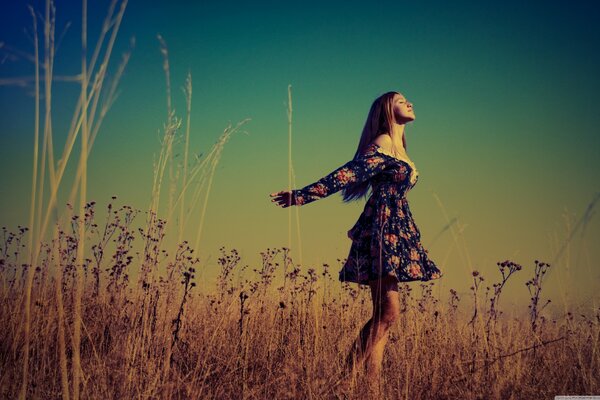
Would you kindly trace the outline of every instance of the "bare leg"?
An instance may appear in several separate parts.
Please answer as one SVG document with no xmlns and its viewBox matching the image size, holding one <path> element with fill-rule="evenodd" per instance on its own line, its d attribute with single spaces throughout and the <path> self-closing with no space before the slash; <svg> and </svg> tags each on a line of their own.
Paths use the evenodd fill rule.
<svg viewBox="0 0 600 400">
<path fill-rule="evenodd" d="M 369 340 L 371 336 L 371 329 L 373 322 L 373 318 L 370 318 L 365 324 L 361 330 L 357 338 L 352 345 L 348 355 L 346 359 L 345 368 L 345 372 L 348 373 L 354 372 L 357 366 L 363 361 L 370 351 Z"/>
<path fill-rule="evenodd" d="M 364 361 L 366 361 L 371 364 L 376 362 L 382 359 L 383 350 L 387 341 L 387 333 L 390 326 L 381 320 L 381 318 L 373 317 L 363 326 L 358 337 L 353 344 L 346 360 L 346 368 L 348 372 L 355 368 Z"/>
<path fill-rule="evenodd" d="M 385 329 L 383 336 L 373 347 L 370 353 L 365 360 L 367 376 L 368 376 L 368 384 L 369 394 L 377 399 L 381 394 L 381 376 L 382 364 L 385 346 L 388 340 L 388 329 Z"/>
<path fill-rule="evenodd" d="M 387 341 L 389 329 L 397 319 L 399 315 L 399 302 L 397 284 L 397 280 L 393 277 L 386 277 L 377 281 L 372 281 L 370 285 L 372 290 L 373 306 L 373 316 L 363 327 L 358 337 L 353 344 L 346 360 L 345 367 L 345 374 L 353 374 L 360 363 L 366 361 L 368 371 L 370 379 L 374 380 L 378 380 L 379 378 L 385 345 Z"/>
<path fill-rule="evenodd" d="M 387 343 L 389 335 L 388 329 L 385 329 L 383 335 L 379 341 L 374 345 L 370 353 L 365 360 L 368 373 L 370 378 L 374 379 L 379 378 L 382 366 L 383 356 L 385 347 Z"/>
</svg>

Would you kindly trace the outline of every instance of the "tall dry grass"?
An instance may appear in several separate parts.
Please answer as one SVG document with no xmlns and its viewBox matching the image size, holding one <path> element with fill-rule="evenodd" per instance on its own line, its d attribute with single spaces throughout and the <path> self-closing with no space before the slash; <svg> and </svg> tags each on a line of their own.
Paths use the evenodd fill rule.
<svg viewBox="0 0 600 400">
<path fill-rule="evenodd" d="M 103 119 L 116 98 L 116 89 L 132 51 L 125 53 L 110 86 L 105 90 L 103 86 L 116 37 L 127 5 L 127 0 L 122 0 L 117 11 L 118 0 L 111 1 L 92 55 L 88 63 L 87 0 L 82 0 L 81 61 L 81 73 L 71 77 L 55 77 L 53 71 L 55 48 L 56 8 L 52 0 L 46 0 L 44 17 L 29 6 L 33 22 L 33 56 L 11 48 L 2 42 L 0 49 L 34 63 L 34 78 L 23 77 L 2 79 L 0 85 L 27 86 L 33 79 L 35 100 L 33 170 L 29 224 L 22 233 L 29 231 L 26 265 L 35 267 L 23 268 L 21 274 L 24 282 L 19 300 L 15 305 L 22 314 L 17 330 L 22 336 L 22 348 L 20 352 L 21 372 L 19 398 L 26 398 L 30 390 L 31 345 L 32 337 L 32 294 L 36 269 L 40 268 L 42 248 L 48 235 L 48 229 L 53 225 L 51 242 L 57 246 L 49 246 L 49 270 L 43 285 L 53 282 L 55 290 L 58 352 L 62 399 L 79 398 L 84 372 L 81 367 L 82 299 L 84 288 L 84 269 L 93 261 L 87 257 L 91 251 L 96 261 L 93 290 L 96 295 L 102 295 L 100 287 L 100 265 L 103 259 L 102 246 L 90 246 L 86 241 L 87 220 L 94 204 L 87 201 L 87 161 Z M 171 106 L 170 77 L 166 44 L 159 35 L 167 84 L 167 104 L 168 116 L 158 162 L 154 166 L 154 178 L 144 237 L 141 268 L 137 275 L 140 286 L 150 285 L 155 277 L 154 270 L 161 267 L 156 242 L 161 241 L 167 231 L 164 220 L 158 218 L 160 196 L 165 167 L 169 165 L 169 204 L 167 215 L 171 216 L 177 203 L 181 200 L 179 231 L 180 238 L 193 208 L 184 209 L 187 188 L 193 183 L 196 187 L 191 199 L 193 206 L 203 195 L 205 200 L 196 238 L 196 248 L 198 247 L 213 176 L 225 143 L 247 120 L 242 121 L 234 127 L 229 125 L 211 150 L 201 161 L 198 157 L 190 166 L 188 156 L 191 103 L 191 74 L 184 89 L 187 100 L 187 134 L 185 138 L 185 165 L 177 167 L 185 172 L 176 203 L 172 204 L 179 185 L 179 171 L 175 176 L 173 150 L 179 138 L 178 131 L 180 122 Z M 52 125 L 52 88 L 55 81 L 75 82 L 80 85 L 80 93 L 61 158 L 55 163 Z M 61 236 L 69 227 L 76 230 L 75 260 L 66 269 L 72 269 L 74 287 L 65 287 L 59 280 L 65 266 L 60 264 Z M 78 137 L 81 146 L 67 205 L 64 209 L 57 206 L 58 193 L 66 188 L 62 181 Z M 44 128 L 41 149 L 39 144 L 40 118 L 40 68 L 44 73 Z M 38 18 L 44 22 L 44 62 L 40 63 L 38 32 Z M 101 243 L 105 246 L 116 229 L 110 224 L 104 231 Z M 47 178 L 50 183 L 50 194 L 45 196 L 44 185 Z M 64 296 L 73 296 L 73 304 L 64 304 Z M 118 267 L 115 274 L 120 277 L 129 277 Z M 72 205 L 78 203 L 78 216 L 73 214 Z M 144 336 L 134 344 L 143 348 Z M 66 342 L 70 338 L 72 342 L 69 355 Z M 74 322 L 69 327 L 66 321 L 70 316 Z M 103 51 L 102 63 L 96 65 Z M 133 239 L 126 236 L 128 242 Z"/>
<path fill-rule="evenodd" d="M 172 106 L 168 53 L 165 41 L 159 36 L 167 87 L 167 121 L 164 127 L 160 152 L 155 163 L 151 199 L 146 211 L 114 204 L 115 197 L 107 204 L 104 222 L 97 221 L 96 202 L 87 200 L 87 160 L 103 119 L 115 99 L 117 85 L 130 56 L 126 52 L 109 89 L 102 91 L 110 56 L 127 2 L 123 1 L 116 15 L 116 0 L 111 3 L 94 53 L 87 63 L 86 0 L 83 9 L 81 74 L 75 77 L 54 77 L 53 70 L 55 8 L 51 1 L 47 0 L 44 22 L 44 63 L 38 63 L 37 19 L 33 8 L 35 82 L 34 93 L 36 99 L 32 191 L 29 225 L 12 232 L 3 227 L 0 242 L 0 398 L 122 398 L 291 399 L 366 398 L 369 394 L 362 374 L 348 386 L 338 385 L 345 355 L 372 309 L 367 288 L 342 283 L 333 278 L 338 266 L 323 265 L 316 269 L 291 260 L 291 208 L 289 216 L 289 248 L 267 248 L 259 265 L 244 265 L 236 249 L 221 248 L 220 273 L 213 288 L 196 286 L 196 272 L 204 267 L 197 256 L 215 170 L 227 140 L 248 120 L 226 128 L 206 156 L 188 161 L 192 86 L 190 73 L 186 81 L 186 136 L 180 137 L 181 122 Z M 567 310 L 558 318 L 550 319 L 544 309 L 550 299 L 542 298 L 543 277 L 555 267 L 536 260 L 533 266 L 524 267 L 508 260 L 497 264 L 499 274 L 488 287 L 482 275 L 472 267 L 460 226 L 454 221 L 447 223 L 465 263 L 473 270 L 469 304 L 452 288 L 446 297 L 432 294 L 436 283 L 401 284 L 402 320 L 392 329 L 384 364 L 383 398 L 427 399 L 538 398 L 562 394 L 592 394 L 598 392 L 598 349 L 600 310 L 584 316 Z M 61 158 L 56 163 L 52 149 L 52 83 L 58 80 L 81 84 L 81 93 Z M 523 280 L 532 297 L 524 317 L 506 316 L 502 310 L 501 295 L 508 281 Z M 66 208 L 57 206 L 57 197 L 77 136 L 81 136 L 80 158 Z M 292 88 L 288 86 L 289 184 L 295 187 L 291 158 Z M 44 72 L 44 125 L 41 152 L 39 148 L 40 104 L 40 67 Z M 163 181 L 168 167 L 166 218 L 159 218 Z M 193 246 L 182 238 L 187 223 L 197 224 Z M 176 145 L 184 146 L 184 164 L 175 166 L 172 152 Z M 179 246 L 174 249 L 165 246 L 166 235 L 177 235 Z M 43 203 L 46 174 L 51 185 L 47 203 Z M 0 84 L 22 84 L 28 79 L 0 80 Z M 102 48 L 105 56 L 99 67 L 95 67 Z M 199 219 L 192 218 L 194 209 L 200 208 Z M 137 225 L 141 213 L 146 218 Z"/>
<path fill-rule="evenodd" d="M 56 205 L 58 190 L 76 138 L 79 134 L 81 138 L 81 153 L 77 171 L 77 179 L 73 186 L 74 193 L 79 188 L 80 213 L 84 209 L 86 194 L 87 158 L 91 149 L 90 136 L 91 128 L 95 122 L 97 128 L 102 120 L 102 115 L 96 121 L 93 114 L 102 90 L 102 86 L 113 45 L 127 1 L 123 1 L 120 10 L 113 20 L 116 1 L 112 2 L 107 16 L 89 68 L 87 62 L 87 0 L 82 1 L 82 72 L 71 80 L 81 85 L 81 93 L 73 119 L 72 125 L 62 157 L 55 166 L 53 151 L 52 112 L 52 93 L 54 54 L 54 39 L 56 20 L 56 10 L 52 1 L 47 0 L 45 4 L 44 27 L 44 63 L 40 66 L 37 24 L 37 16 L 33 8 L 29 7 L 33 20 L 33 29 L 34 55 L 31 59 L 35 68 L 34 77 L 35 117 L 32 189 L 29 224 L 31 231 L 28 250 L 28 265 L 37 267 L 40 248 L 52 216 L 58 220 L 58 211 Z M 24 348 L 22 352 L 22 374 L 19 398 L 26 398 L 29 383 L 29 364 L 31 333 L 31 304 L 34 268 L 28 268 L 22 298 Z M 79 399 L 79 343 L 81 331 L 81 302 L 82 282 L 79 277 L 75 298 L 73 336 L 75 344 L 73 358 L 73 399 Z M 40 67 L 44 68 L 45 90 L 44 94 L 45 108 L 44 131 L 39 175 L 38 172 L 39 152 L 40 100 Z M 112 36 L 105 49 L 105 60 L 96 73 L 93 83 L 90 88 L 91 77 L 94 70 L 94 64 L 104 42 L 105 34 L 110 31 Z M 45 213 L 42 213 L 44 190 L 46 159 L 48 155 L 50 194 Z M 65 355 L 60 353 L 63 388 L 63 398 L 69 398 L 69 389 L 66 385 Z M 82 242 L 77 250 L 79 263 L 83 262 L 84 244 L 83 226 L 79 228 Z M 65 350 L 62 328 L 59 334 L 59 350 Z M 23 80 L 18 78 L 13 81 L 4 79 L 3 84 L 22 84 Z M 59 298 L 57 311 L 60 319 L 64 313 L 60 308 L 62 302 Z"/>
<path fill-rule="evenodd" d="M 61 396 L 60 352 L 55 345 L 60 328 L 56 284 L 63 294 L 64 332 L 74 332 L 77 282 L 81 278 L 81 398 L 257 398 L 340 398 L 344 393 L 352 399 L 368 396 L 363 374 L 348 387 L 336 386 L 343 367 L 344 355 L 371 311 L 370 294 L 366 288 L 343 283 L 340 294 L 331 289 L 339 284 L 329 271 L 337 269 L 325 264 L 320 269 L 306 268 L 290 259 L 288 248 L 266 249 L 258 266 L 245 265 L 235 249 L 221 248 L 220 271 L 214 287 L 197 288 L 195 274 L 202 266 L 187 242 L 182 242 L 174 253 L 164 257 L 167 267 L 164 274 L 155 269 L 148 273 L 155 277 L 134 284 L 129 277 L 139 274 L 145 262 L 136 246 L 152 240 L 151 260 L 157 261 L 164 252 L 162 237 L 165 222 L 157 219 L 151 232 L 134 224 L 141 210 L 109 203 L 103 227 L 95 222 L 95 202 L 89 202 L 83 219 L 87 241 L 93 248 L 93 257 L 85 262 L 82 271 L 77 266 L 78 224 L 58 233 L 58 240 L 43 245 L 39 265 L 33 271 L 31 331 L 28 398 L 57 398 Z M 439 399 L 448 398 L 550 398 L 557 394 L 592 394 L 598 392 L 598 340 L 600 333 L 600 309 L 592 315 L 566 314 L 553 320 L 544 315 L 543 305 L 549 301 L 541 296 L 544 274 L 553 266 L 536 260 L 533 266 L 524 267 L 508 260 L 498 264 L 498 273 L 489 287 L 480 272 L 474 271 L 470 306 L 452 289 L 445 300 L 431 294 L 435 283 L 403 284 L 400 288 L 402 318 L 392 329 L 383 368 L 383 398 Z M 0 249 L 2 285 L 0 322 L 3 327 L 0 354 L 2 370 L 0 397 L 13 398 L 19 393 L 23 345 L 21 299 L 30 269 L 19 261 L 28 230 L 22 227 L 16 234 L 3 229 Z M 503 315 L 500 298 L 507 281 L 525 280 L 533 296 L 525 317 Z M 72 368 L 75 342 L 72 334 L 66 335 L 66 361 Z M 59 275 L 53 277 L 51 265 L 60 266 Z M 291 267 L 284 275 L 284 265 Z"/>
</svg>

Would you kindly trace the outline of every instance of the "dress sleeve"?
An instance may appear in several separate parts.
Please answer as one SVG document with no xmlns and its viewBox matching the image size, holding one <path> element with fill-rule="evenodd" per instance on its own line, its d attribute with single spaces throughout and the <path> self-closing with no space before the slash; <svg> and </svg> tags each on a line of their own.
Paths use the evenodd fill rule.
<svg viewBox="0 0 600 400">
<path fill-rule="evenodd" d="M 291 190 L 295 200 L 295 204 L 299 206 L 307 204 L 316 200 L 324 198 L 337 192 L 349 185 L 363 182 L 380 173 L 387 167 L 386 159 L 378 152 L 374 151 L 370 151 L 352 160 L 315 182 L 301 189 Z"/>
</svg>

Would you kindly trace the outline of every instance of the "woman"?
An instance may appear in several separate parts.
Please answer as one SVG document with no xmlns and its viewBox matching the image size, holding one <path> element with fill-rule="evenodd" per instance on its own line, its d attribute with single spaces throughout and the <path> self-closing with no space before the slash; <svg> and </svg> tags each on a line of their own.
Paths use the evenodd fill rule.
<svg viewBox="0 0 600 400">
<path fill-rule="evenodd" d="M 272 201 L 285 208 L 294 205 L 301 206 L 343 190 L 343 200 L 347 202 L 366 196 L 367 190 L 372 189 L 363 211 L 356 223 L 347 233 L 352 242 L 347 260 L 339 273 L 339 280 L 370 285 L 373 303 L 373 316 L 363 327 L 346 360 L 346 370 L 354 371 L 356 365 L 364 361 L 372 382 L 379 382 L 384 349 L 390 327 L 397 321 L 400 311 L 398 282 L 425 281 L 440 278 L 442 274 L 421 244 L 419 230 L 414 222 L 406 197 L 407 192 L 414 187 L 418 179 L 418 171 L 406 152 L 405 125 L 415 119 L 413 105 L 399 92 L 388 92 L 376 99 L 371 106 L 354 159 L 316 182 L 298 190 L 271 193 Z"/>
</svg>

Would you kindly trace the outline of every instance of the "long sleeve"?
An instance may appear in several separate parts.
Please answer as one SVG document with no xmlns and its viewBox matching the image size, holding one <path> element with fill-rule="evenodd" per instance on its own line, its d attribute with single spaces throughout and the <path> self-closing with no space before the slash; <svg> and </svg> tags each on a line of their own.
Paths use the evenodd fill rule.
<svg viewBox="0 0 600 400">
<path fill-rule="evenodd" d="M 301 189 L 292 190 L 296 205 L 300 206 L 331 195 L 339 191 L 350 184 L 356 184 L 367 180 L 376 175 L 385 169 L 387 164 L 386 159 L 380 153 L 374 151 L 370 151 L 350 161 L 319 180 Z"/>
</svg>

